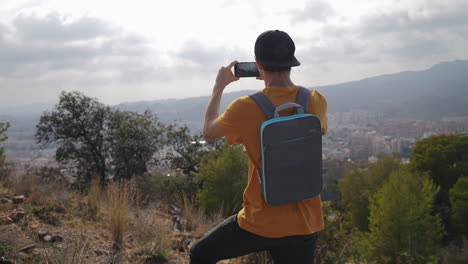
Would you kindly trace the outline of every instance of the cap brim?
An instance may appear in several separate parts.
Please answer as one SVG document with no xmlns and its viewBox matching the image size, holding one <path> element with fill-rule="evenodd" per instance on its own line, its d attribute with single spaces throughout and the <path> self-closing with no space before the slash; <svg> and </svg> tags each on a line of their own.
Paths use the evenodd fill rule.
<svg viewBox="0 0 468 264">
<path fill-rule="evenodd" d="M 295 57 L 294 58 L 288 61 L 280 61 L 282 62 L 267 60 L 260 60 L 260 61 L 264 66 L 271 67 L 293 67 L 300 66 L 301 64 Z"/>
</svg>

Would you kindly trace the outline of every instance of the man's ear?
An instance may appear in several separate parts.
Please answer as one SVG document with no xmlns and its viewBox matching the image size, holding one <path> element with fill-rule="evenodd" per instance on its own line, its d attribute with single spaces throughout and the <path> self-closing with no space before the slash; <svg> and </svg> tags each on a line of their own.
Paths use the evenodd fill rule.
<svg viewBox="0 0 468 264">
<path fill-rule="evenodd" d="M 260 61 L 256 58 L 255 58 L 258 69 L 263 70 L 264 70 L 263 67 L 263 66 Z"/>
</svg>

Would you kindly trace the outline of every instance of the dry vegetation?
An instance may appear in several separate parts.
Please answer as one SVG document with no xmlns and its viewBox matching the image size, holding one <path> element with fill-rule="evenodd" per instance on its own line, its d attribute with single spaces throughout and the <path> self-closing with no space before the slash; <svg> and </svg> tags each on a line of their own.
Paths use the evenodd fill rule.
<svg viewBox="0 0 468 264">
<path fill-rule="evenodd" d="M 4 178 L 0 183 L 0 260 L 20 264 L 24 263 L 73 264 L 98 263 L 189 263 L 188 250 L 195 241 L 223 219 L 220 214 L 208 218 L 195 204 L 194 200 L 181 196 L 182 209 L 160 201 L 155 201 L 141 206 L 141 195 L 135 184 L 130 182 L 111 182 L 103 189 L 97 180 L 91 183 L 86 194 L 70 190 L 64 181 L 45 177 L 36 171 L 27 174 L 19 179 Z M 268 263 L 268 256 L 261 253 L 219 263 Z M 14 197 L 24 195 L 24 201 L 13 203 Z"/>
</svg>

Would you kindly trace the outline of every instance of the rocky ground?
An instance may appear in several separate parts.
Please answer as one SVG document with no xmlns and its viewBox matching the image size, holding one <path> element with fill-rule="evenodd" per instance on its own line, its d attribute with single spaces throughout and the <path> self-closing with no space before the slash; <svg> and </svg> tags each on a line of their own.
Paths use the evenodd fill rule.
<svg viewBox="0 0 468 264">
<path fill-rule="evenodd" d="M 108 226 L 105 208 L 101 208 L 98 212 L 90 213 L 89 207 L 82 197 L 76 196 L 65 205 L 58 203 L 36 205 L 31 203 L 28 198 L 22 195 L 17 196 L 3 192 L 0 196 L 0 263 L 30 264 L 35 263 L 65 264 L 86 263 L 181 263 L 189 263 L 187 252 L 193 243 L 215 223 L 201 227 L 200 223 L 190 233 L 186 231 L 189 221 L 193 227 L 195 220 L 185 219 L 182 210 L 172 206 L 154 205 L 138 210 L 132 210 L 131 217 L 123 231 L 124 235 L 124 242 L 122 248 L 118 249 L 112 241 L 112 236 Z M 219 263 L 260 263 L 261 256 L 254 255 Z"/>
</svg>

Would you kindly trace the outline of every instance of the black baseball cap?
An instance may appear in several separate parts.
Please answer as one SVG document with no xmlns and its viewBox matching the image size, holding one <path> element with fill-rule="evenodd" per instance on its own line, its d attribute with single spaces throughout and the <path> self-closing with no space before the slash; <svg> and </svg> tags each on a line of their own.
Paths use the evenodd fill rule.
<svg viewBox="0 0 468 264">
<path fill-rule="evenodd" d="M 292 39 L 286 32 L 278 30 L 269 30 L 259 35 L 256 41 L 255 46 L 255 55 L 258 60 L 265 66 L 276 67 L 290 67 L 299 66 L 300 62 L 296 59 L 294 55 L 295 49 L 295 45 Z"/>
</svg>

